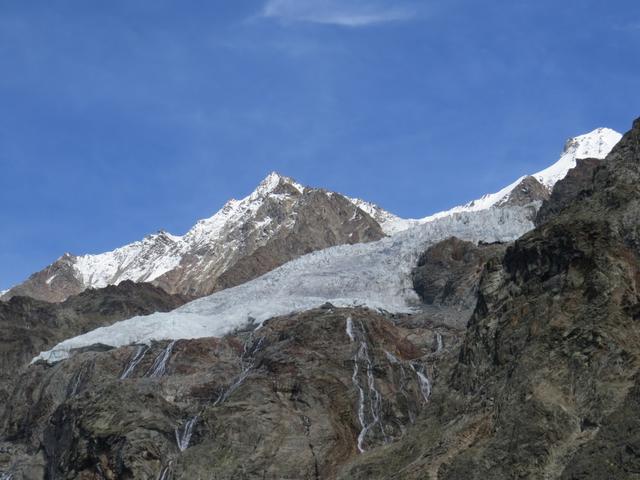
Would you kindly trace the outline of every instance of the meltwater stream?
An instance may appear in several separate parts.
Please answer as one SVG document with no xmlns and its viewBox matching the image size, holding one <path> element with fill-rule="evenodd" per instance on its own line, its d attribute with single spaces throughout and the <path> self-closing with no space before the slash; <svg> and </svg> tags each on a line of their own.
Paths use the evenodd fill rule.
<svg viewBox="0 0 640 480">
<path fill-rule="evenodd" d="M 175 434 L 176 442 L 178 447 L 181 452 L 187 449 L 189 446 L 194 427 L 198 419 L 198 414 L 188 420 L 183 426 L 175 429 Z"/>
<path fill-rule="evenodd" d="M 261 337 L 255 342 L 252 332 L 249 337 L 243 344 L 243 351 L 240 360 L 241 373 L 234 378 L 229 386 L 222 390 L 213 404 L 215 406 L 222 404 L 242 385 L 255 366 L 255 355 L 262 347 L 265 337 Z M 184 451 L 189 447 L 194 428 L 200 416 L 206 407 L 203 407 L 200 412 L 186 421 L 184 425 L 175 429 L 175 436 L 177 445 L 180 451 Z"/>
<path fill-rule="evenodd" d="M 171 356 L 173 348 L 177 340 L 172 340 L 165 348 L 156 358 L 153 364 L 150 369 L 147 373 L 147 376 L 151 378 L 158 378 L 163 376 L 166 371 L 166 365 Z"/>
<path fill-rule="evenodd" d="M 122 379 L 126 379 L 130 375 L 131 375 L 137 366 L 142 360 L 150 347 L 146 345 L 141 345 L 137 347 L 136 351 L 132 357 L 128 364 L 119 378 Z"/>
<path fill-rule="evenodd" d="M 352 381 L 358 393 L 358 417 L 361 427 L 361 431 L 358 436 L 357 443 L 358 449 L 361 453 L 365 451 L 365 443 L 367 435 L 371 431 L 378 425 L 386 443 L 388 439 L 381 417 L 382 405 L 382 397 L 376 387 L 373 372 L 373 366 L 369 352 L 369 347 L 364 328 L 360 321 L 360 329 L 355 329 L 352 318 L 348 316 L 346 324 L 346 332 L 352 342 L 358 343 L 353 359 L 354 367 Z M 367 395 L 359 378 L 361 377 L 360 366 L 364 362 L 366 374 L 366 387 L 369 394 Z"/>
</svg>

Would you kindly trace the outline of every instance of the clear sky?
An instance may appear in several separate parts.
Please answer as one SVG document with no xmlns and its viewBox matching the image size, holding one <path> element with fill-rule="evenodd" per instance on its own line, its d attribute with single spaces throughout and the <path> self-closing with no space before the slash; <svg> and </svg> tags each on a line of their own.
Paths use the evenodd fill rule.
<svg viewBox="0 0 640 480">
<path fill-rule="evenodd" d="M 640 2 L 636 0 L 249 0 L 227 1 L 111 0 L 107 1 L 2 0 L 0 6 L 0 288 L 7 288 L 69 251 L 78 254 L 109 250 L 160 229 L 182 235 L 198 218 L 210 216 L 230 198 L 246 196 L 269 171 L 276 170 L 310 186 L 320 186 L 372 201 L 403 217 L 421 217 L 499 189 L 521 175 L 541 169 L 557 158 L 566 138 L 603 126 L 623 131 L 640 112 Z"/>
</svg>

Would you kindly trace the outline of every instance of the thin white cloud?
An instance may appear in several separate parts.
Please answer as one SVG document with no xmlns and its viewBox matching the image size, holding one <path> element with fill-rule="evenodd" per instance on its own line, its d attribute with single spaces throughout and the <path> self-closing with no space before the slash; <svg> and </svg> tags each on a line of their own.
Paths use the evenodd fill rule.
<svg viewBox="0 0 640 480">
<path fill-rule="evenodd" d="M 408 20 L 416 16 L 416 10 L 408 6 L 399 6 L 389 7 L 388 2 L 382 2 L 374 0 L 268 0 L 262 11 L 262 17 L 277 19 L 287 22 L 305 22 L 336 25 L 347 27 L 361 27 L 390 22 Z"/>
</svg>

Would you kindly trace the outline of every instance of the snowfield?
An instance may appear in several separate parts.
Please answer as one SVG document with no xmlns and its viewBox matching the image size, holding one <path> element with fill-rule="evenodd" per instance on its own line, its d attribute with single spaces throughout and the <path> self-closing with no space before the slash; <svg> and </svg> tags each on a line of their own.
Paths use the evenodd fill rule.
<svg viewBox="0 0 640 480">
<path fill-rule="evenodd" d="M 319 307 L 328 301 L 338 307 L 365 306 L 394 313 L 411 312 L 418 308 L 418 297 L 413 289 L 410 274 L 419 256 L 428 246 L 451 236 L 475 242 L 512 241 L 533 228 L 530 208 L 515 207 L 468 213 L 458 213 L 420 225 L 373 243 L 338 246 L 306 255 L 252 281 L 191 302 L 171 312 L 131 318 L 64 341 L 33 359 L 54 362 L 67 358 L 71 350 L 99 343 L 115 347 L 133 344 L 148 344 L 152 341 L 220 336 L 253 322 L 259 324 L 272 317 Z"/>
</svg>

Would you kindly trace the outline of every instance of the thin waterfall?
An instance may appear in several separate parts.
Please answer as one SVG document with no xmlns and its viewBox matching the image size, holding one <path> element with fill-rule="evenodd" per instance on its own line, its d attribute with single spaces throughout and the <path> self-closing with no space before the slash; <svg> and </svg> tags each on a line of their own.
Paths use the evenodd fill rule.
<svg viewBox="0 0 640 480">
<path fill-rule="evenodd" d="M 169 480 L 171 477 L 172 470 L 172 465 L 173 461 L 170 461 L 167 465 L 163 467 L 158 477 L 158 480 Z"/>
<path fill-rule="evenodd" d="M 196 415 L 190 419 L 186 422 L 182 428 L 179 427 L 175 429 L 175 433 L 176 441 L 178 447 L 181 452 L 185 450 L 189 447 L 190 440 L 193 433 L 193 429 L 198 419 L 198 415 Z"/>
<path fill-rule="evenodd" d="M 134 354 L 131 358 L 128 364 L 119 378 L 124 379 L 128 378 L 133 372 L 137 366 L 142 360 L 149 349 L 149 346 L 145 345 L 140 345 Z"/>
<path fill-rule="evenodd" d="M 249 375 L 255 366 L 255 360 L 254 356 L 262 347 L 264 341 L 264 337 L 260 337 L 257 341 L 253 342 L 253 332 L 248 339 L 244 342 L 240 362 L 241 370 L 240 374 L 236 376 L 231 384 L 223 390 L 213 404 L 215 406 L 222 404 L 239 388 Z M 192 417 L 181 427 L 175 428 L 175 436 L 177 445 L 180 451 L 184 451 L 189 447 L 194 428 L 200 416 L 204 410 L 203 408 L 200 413 Z"/>
<path fill-rule="evenodd" d="M 351 316 L 349 316 L 346 321 L 346 332 L 351 342 L 355 342 L 355 337 L 353 331 L 353 324 Z"/>
<path fill-rule="evenodd" d="M 82 384 L 86 377 L 90 376 L 90 372 L 94 362 L 88 361 L 83 363 L 73 376 L 70 381 L 67 387 L 67 396 L 70 397 L 75 396 L 79 391 Z"/>
<path fill-rule="evenodd" d="M 77 372 L 75 373 L 73 378 L 72 378 L 68 388 L 69 394 L 69 396 L 73 396 L 77 394 L 80 385 L 82 380 L 82 375 L 83 371 L 82 368 Z"/>
<path fill-rule="evenodd" d="M 358 417 L 361 427 L 361 431 L 358 436 L 357 443 L 358 450 L 362 453 L 365 449 L 363 444 L 368 428 L 365 417 L 365 398 L 364 391 L 358 380 L 358 372 L 359 370 L 357 353 L 353 360 L 354 362 L 354 369 L 352 377 L 352 381 L 359 393 L 358 413 Z"/>
<path fill-rule="evenodd" d="M 155 359 L 153 364 L 147 373 L 146 377 L 147 376 L 151 378 L 157 378 L 161 377 L 165 374 L 166 370 L 166 365 L 171 356 L 173 348 L 177 340 L 174 340 L 169 343 L 161 353 Z"/>
<path fill-rule="evenodd" d="M 410 364 L 411 368 L 416 374 L 422 395 L 425 401 L 428 402 L 431 395 L 432 389 L 431 382 L 427 376 L 420 370 L 416 369 L 413 364 Z"/>
<path fill-rule="evenodd" d="M 407 411 L 409 419 L 412 424 L 415 422 L 415 414 L 410 407 L 410 399 L 406 389 L 407 383 L 406 373 L 404 367 L 403 362 L 399 360 L 396 356 L 389 352 L 385 350 L 385 354 L 391 366 L 396 365 L 398 366 L 400 373 L 400 393 L 405 399 L 407 403 Z"/>
<path fill-rule="evenodd" d="M 244 342 L 242 355 L 240 360 L 241 368 L 241 372 L 228 387 L 223 390 L 214 403 L 214 406 L 224 403 L 230 396 L 234 392 L 242 385 L 253 369 L 255 365 L 255 360 L 254 356 L 262 347 L 264 341 L 264 337 L 260 337 L 257 342 L 253 342 L 253 334 L 251 334 L 248 340 Z"/>
<path fill-rule="evenodd" d="M 373 364 L 369 352 L 369 346 L 365 335 L 364 325 L 360 321 L 360 329 L 355 329 L 350 317 L 347 320 L 346 332 L 352 342 L 360 340 L 353 358 L 354 368 L 352 376 L 352 382 L 358 393 L 358 418 L 361 428 L 357 441 L 357 448 L 361 453 L 365 451 L 365 442 L 369 433 L 378 424 L 385 442 L 388 440 L 381 418 L 382 404 L 382 397 L 376 387 L 373 372 Z M 365 393 L 365 389 L 359 378 L 362 374 L 360 368 L 360 363 L 364 363 L 366 370 L 366 387 L 369 393 L 367 396 Z"/>
<path fill-rule="evenodd" d="M 436 352 L 440 352 L 443 348 L 443 339 L 441 334 L 439 333 L 436 334 L 436 339 L 437 347 Z"/>
</svg>

